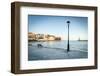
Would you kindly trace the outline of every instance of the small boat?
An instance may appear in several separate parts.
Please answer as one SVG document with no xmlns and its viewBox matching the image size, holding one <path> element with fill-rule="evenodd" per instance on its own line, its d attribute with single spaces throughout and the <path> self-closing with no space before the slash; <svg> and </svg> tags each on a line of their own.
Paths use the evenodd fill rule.
<svg viewBox="0 0 100 76">
<path fill-rule="evenodd" d="M 43 47 L 43 45 L 41 44 L 37 44 L 38 49 L 39 48 Z"/>
</svg>

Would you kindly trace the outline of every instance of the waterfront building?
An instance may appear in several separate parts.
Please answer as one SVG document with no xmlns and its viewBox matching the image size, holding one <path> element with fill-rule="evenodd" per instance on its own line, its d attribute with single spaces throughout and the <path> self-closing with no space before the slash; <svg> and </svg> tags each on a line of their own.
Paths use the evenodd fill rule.
<svg viewBox="0 0 100 76">
<path fill-rule="evenodd" d="M 29 32 L 28 35 L 28 40 L 36 40 L 36 36 L 35 33 Z"/>
<path fill-rule="evenodd" d="M 48 41 L 61 40 L 61 37 L 57 37 L 53 35 L 47 34 L 48 35 L 42 34 L 37 34 L 30 32 L 28 34 L 28 40 L 32 41 L 30 40 L 39 41 Z"/>
</svg>

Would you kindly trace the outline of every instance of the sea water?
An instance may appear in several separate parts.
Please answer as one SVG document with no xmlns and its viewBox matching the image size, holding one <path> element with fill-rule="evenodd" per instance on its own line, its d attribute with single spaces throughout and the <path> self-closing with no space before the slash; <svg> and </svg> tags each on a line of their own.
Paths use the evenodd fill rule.
<svg viewBox="0 0 100 76">
<path fill-rule="evenodd" d="M 47 41 L 41 42 L 43 41 L 39 42 L 33 42 L 35 41 L 31 42 L 28 43 L 30 43 L 34 46 L 37 46 L 37 44 L 41 44 L 43 47 L 47 47 L 50 48 L 48 47 L 52 48 L 56 48 L 67 49 L 67 46 L 68 44 L 66 40 L 62 40 L 58 41 Z M 84 51 L 88 51 L 88 41 L 83 41 L 71 40 L 73 41 L 69 41 L 70 50 Z"/>
</svg>

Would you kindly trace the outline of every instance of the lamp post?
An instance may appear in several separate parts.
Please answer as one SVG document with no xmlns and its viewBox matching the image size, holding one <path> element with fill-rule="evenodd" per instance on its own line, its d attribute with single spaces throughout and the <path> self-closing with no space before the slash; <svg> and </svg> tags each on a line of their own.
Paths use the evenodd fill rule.
<svg viewBox="0 0 100 76">
<path fill-rule="evenodd" d="M 67 52 L 71 51 L 70 50 L 69 39 L 69 27 L 70 21 L 67 21 L 68 27 L 68 41 L 67 48 Z"/>
</svg>

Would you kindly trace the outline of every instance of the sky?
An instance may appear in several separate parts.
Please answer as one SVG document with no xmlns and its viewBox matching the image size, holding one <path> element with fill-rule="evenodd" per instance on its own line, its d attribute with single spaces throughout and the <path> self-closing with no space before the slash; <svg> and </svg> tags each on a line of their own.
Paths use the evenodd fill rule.
<svg viewBox="0 0 100 76">
<path fill-rule="evenodd" d="M 47 15 L 49 16 L 45 15 L 28 15 L 28 32 L 31 32 L 43 34 L 48 34 L 58 36 L 60 36 L 62 40 L 67 40 L 68 36 L 68 24 L 65 22 L 70 21 L 69 30 L 70 41 L 71 40 L 78 40 L 80 38 L 82 40 L 87 40 L 88 38 L 88 18 L 86 17 L 82 17 L 68 16 L 53 16 Z"/>
</svg>

